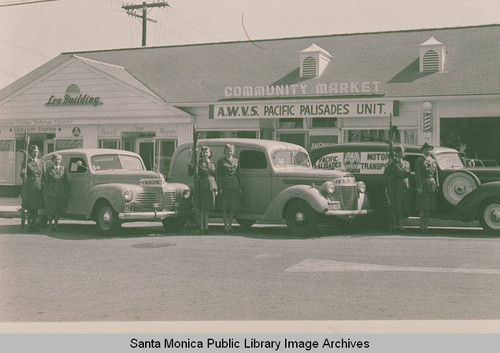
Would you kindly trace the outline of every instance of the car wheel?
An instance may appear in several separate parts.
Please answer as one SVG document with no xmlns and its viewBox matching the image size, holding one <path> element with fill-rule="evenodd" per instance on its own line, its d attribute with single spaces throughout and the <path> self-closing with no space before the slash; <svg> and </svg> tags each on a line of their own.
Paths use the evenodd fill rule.
<svg viewBox="0 0 500 353">
<path fill-rule="evenodd" d="M 318 219 L 319 214 L 312 209 L 305 201 L 299 200 L 293 200 L 290 204 L 286 209 L 285 214 L 285 219 L 288 227 L 291 232 L 296 236 L 304 237 L 305 236 L 312 236 L 316 234 L 317 230 Z"/>
<path fill-rule="evenodd" d="M 247 229 L 251 228 L 252 225 L 255 224 L 255 220 L 240 219 L 236 219 L 237 223 L 243 228 Z"/>
<path fill-rule="evenodd" d="M 166 218 L 162 220 L 162 222 L 164 229 L 168 232 L 172 232 L 181 230 L 185 225 L 186 223 L 186 218 L 184 217 L 180 217 L 176 218 Z"/>
<path fill-rule="evenodd" d="M 96 225 L 99 232 L 103 235 L 110 235 L 116 232 L 120 228 L 121 224 L 120 220 L 118 219 L 118 215 L 108 202 L 102 202 L 99 207 L 96 214 Z"/>
<path fill-rule="evenodd" d="M 490 234 L 500 235 L 500 198 L 493 198 L 486 201 L 481 209 L 479 220 L 484 231 Z"/>
<path fill-rule="evenodd" d="M 442 188 L 443 195 L 447 202 L 454 206 L 458 204 L 465 196 L 478 187 L 478 185 L 474 177 L 467 173 L 463 172 L 456 172 L 451 174 L 447 177 L 443 183 Z"/>
</svg>

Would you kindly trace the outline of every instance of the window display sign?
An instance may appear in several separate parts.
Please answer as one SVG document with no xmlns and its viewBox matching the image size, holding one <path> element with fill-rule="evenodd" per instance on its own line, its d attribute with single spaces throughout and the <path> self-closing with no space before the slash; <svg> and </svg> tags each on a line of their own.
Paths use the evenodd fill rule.
<svg viewBox="0 0 500 353">
<path fill-rule="evenodd" d="M 357 174 L 383 174 L 384 168 L 388 161 L 388 152 L 341 152 L 339 153 L 332 153 L 324 156 L 316 161 L 314 168 L 330 170 L 337 169 L 345 170 Z"/>
<path fill-rule="evenodd" d="M 341 102 L 337 101 L 317 102 L 301 103 L 296 102 L 284 103 L 270 103 L 266 104 L 258 103 L 241 103 L 215 104 L 209 106 L 209 119 L 224 119 L 247 118 L 265 119 L 266 118 L 320 118 L 343 117 L 388 117 L 393 111 L 393 101 L 353 101 Z"/>
<path fill-rule="evenodd" d="M 326 136 L 322 135 L 318 136 L 311 135 L 310 138 L 310 150 L 313 150 L 317 148 L 334 145 L 338 143 L 338 136 L 336 135 L 331 136 L 331 135 Z"/>
</svg>

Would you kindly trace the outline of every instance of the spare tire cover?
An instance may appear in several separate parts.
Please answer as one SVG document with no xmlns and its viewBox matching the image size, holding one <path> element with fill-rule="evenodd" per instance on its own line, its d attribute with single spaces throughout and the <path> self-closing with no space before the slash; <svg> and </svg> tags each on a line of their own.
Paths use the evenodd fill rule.
<svg viewBox="0 0 500 353">
<path fill-rule="evenodd" d="M 444 198 L 452 205 L 456 205 L 468 194 L 478 187 L 477 183 L 474 177 L 467 173 L 463 172 L 456 172 L 449 175 L 445 180 L 442 186 L 442 190 Z"/>
</svg>

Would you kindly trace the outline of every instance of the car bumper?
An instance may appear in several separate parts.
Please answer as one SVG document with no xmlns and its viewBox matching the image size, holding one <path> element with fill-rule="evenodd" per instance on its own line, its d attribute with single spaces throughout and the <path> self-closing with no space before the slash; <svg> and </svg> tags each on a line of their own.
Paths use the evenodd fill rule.
<svg viewBox="0 0 500 353">
<path fill-rule="evenodd" d="M 177 212 L 175 211 L 160 211 L 156 212 L 133 212 L 119 213 L 118 216 L 120 220 L 127 221 L 139 221 L 143 220 L 148 221 L 160 220 L 171 217 L 175 217 Z"/>
<path fill-rule="evenodd" d="M 367 209 L 363 209 L 361 210 L 330 210 L 325 212 L 326 217 L 327 216 L 352 216 L 363 215 L 367 214 L 371 212 L 372 211 Z"/>
</svg>

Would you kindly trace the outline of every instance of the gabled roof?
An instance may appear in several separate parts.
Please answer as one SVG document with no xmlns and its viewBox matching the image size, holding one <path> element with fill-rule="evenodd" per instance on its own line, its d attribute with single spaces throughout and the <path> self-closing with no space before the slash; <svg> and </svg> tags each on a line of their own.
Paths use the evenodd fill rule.
<svg viewBox="0 0 500 353">
<path fill-rule="evenodd" d="M 382 93 L 387 97 L 402 97 L 477 95 L 500 94 L 500 40 L 500 24 L 481 26 L 335 35 L 238 42 L 93 51 L 62 54 L 0 91 L 0 100 L 5 93 L 56 66 L 69 55 L 76 55 L 80 57 L 123 67 L 130 74 L 169 103 L 185 103 L 211 102 L 224 99 L 224 88 L 232 86 L 264 86 L 278 84 L 293 84 L 299 82 L 313 86 L 317 83 L 379 81 Z M 335 54 L 335 64 L 327 67 L 321 77 L 304 80 L 299 77 L 299 52 L 313 44 Z M 432 36 L 439 38 L 447 48 L 447 59 L 444 73 L 419 72 L 419 45 Z"/>
<path fill-rule="evenodd" d="M 163 99 L 157 95 L 136 78 L 129 73 L 123 66 L 116 65 L 95 60 L 94 60 L 76 55 L 70 55 L 73 57 L 87 64 L 120 80 L 144 92 L 154 96 L 158 98 Z"/>
</svg>

